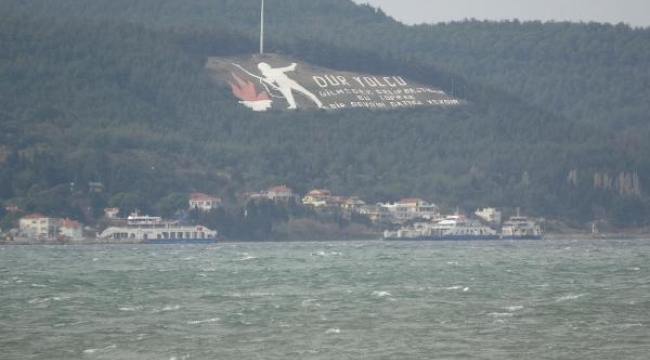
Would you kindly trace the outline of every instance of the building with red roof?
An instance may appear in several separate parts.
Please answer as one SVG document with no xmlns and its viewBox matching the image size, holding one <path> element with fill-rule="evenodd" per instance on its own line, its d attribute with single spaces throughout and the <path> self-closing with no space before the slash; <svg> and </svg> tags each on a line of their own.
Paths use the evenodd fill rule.
<svg viewBox="0 0 650 360">
<path fill-rule="evenodd" d="M 285 185 L 273 187 L 266 190 L 265 194 L 267 198 L 275 201 L 277 200 L 284 201 L 289 200 L 295 197 L 292 190 Z"/>
<path fill-rule="evenodd" d="M 77 240 L 83 240 L 83 225 L 76 221 L 69 219 L 60 219 L 58 226 L 58 234 L 63 237 L 68 239 Z"/>
<path fill-rule="evenodd" d="M 206 212 L 210 211 L 210 210 L 218 208 L 222 204 L 222 199 L 218 197 L 202 193 L 196 192 L 191 194 L 190 193 L 189 204 L 190 209 L 195 209 Z"/>
</svg>

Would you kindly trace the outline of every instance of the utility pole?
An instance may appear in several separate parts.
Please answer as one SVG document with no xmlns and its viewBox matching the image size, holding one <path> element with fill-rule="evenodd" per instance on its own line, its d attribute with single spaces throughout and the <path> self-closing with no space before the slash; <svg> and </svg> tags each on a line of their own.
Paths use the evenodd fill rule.
<svg viewBox="0 0 650 360">
<path fill-rule="evenodd" d="M 260 20 L 261 18 L 260 35 L 260 55 L 264 55 L 264 0 L 261 0 L 261 13 Z"/>
</svg>

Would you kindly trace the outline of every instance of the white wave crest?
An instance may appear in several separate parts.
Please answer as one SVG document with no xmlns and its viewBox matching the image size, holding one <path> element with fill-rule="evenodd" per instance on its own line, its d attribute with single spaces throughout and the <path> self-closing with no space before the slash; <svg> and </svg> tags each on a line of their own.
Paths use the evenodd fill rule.
<svg viewBox="0 0 650 360">
<path fill-rule="evenodd" d="M 392 296 L 389 292 L 385 291 L 374 291 L 373 290 L 372 295 L 379 298 L 388 297 Z"/>
<path fill-rule="evenodd" d="M 564 296 L 557 299 L 556 301 L 559 302 L 574 300 L 576 300 L 586 295 L 587 294 L 570 294 L 565 296 Z"/>
<path fill-rule="evenodd" d="M 453 286 L 449 287 L 443 289 L 445 290 L 460 290 L 464 288 L 461 286 L 455 285 L 457 286 Z"/>
<path fill-rule="evenodd" d="M 491 317 L 498 318 L 509 317 L 511 317 L 515 314 L 511 313 L 507 313 L 494 312 L 487 314 Z"/>
<path fill-rule="evenodd" d="M 301 302 L 301 306 L 304 307 L 313 307 L 320 308 L 321 306 L 321 304 L 317 302 L 319 300 L 317 299 L 306 299 Z"/>
<path fill-rule="evenodd" d="M 464 287 L 460 285 L 457 285 L 453 286 L 444 288 L 444 290 L 455 291 L 461 290 L 463 292 L 467 292 L 471 289 L 468 287 Z"/>
<path fill-rule="evenodd" d="M 330 328 L 332 329 L 328 329 L 325 333 L 326 334 L 340 334 L 341 332 L 341 330 L 337 328 Z"/>
<path fill-rule="evenodd" d="M 151 312 L 154 313 L 159 313 L 164 312 L 175 311 L 181 309 L 181 306 L 179 305 L 171 305 L 171 304 L 159 309 L 155 309 Z"/>
<path fill-rule="evenodd" d="M 200 320 L 188 321 L 187 324 L 190 325 L 198 325 L 208 323 L 218 322 L 221 319 L 219 318 L 210 318 L 212 319 Z"/>
<path fill-rule="evenodd" d="M 121 307 L 120 306 L 119 311 L 127 312 L 131 312 L 139 310 L 138 309 L 134 307 Z"/>
<path fill-rule="evenodd" d="M 51 301 L 60 301 L 69 299 L 69 297 L 58 297 L 54 296 L 56 297 L 51 297 L 39 298 L 33 299 L 28 301 L 29 304 L 42 303 L 48 302 Z"/>
<path fill-rule="evenodd" d="M 238 260 L 239 261 L 248 261 L 260 259 L 258 257 L 252 256 L 245 256 L 245 257 Z"/>
<path fill-rule="evenodd" d="M 95 348 L 83 350 L 83 353 L 86 354 L 94 354 L 98 352 L 104 352 L 117 348 L 117 345 L 113 344 L 102 348 Z"/>
</svg>

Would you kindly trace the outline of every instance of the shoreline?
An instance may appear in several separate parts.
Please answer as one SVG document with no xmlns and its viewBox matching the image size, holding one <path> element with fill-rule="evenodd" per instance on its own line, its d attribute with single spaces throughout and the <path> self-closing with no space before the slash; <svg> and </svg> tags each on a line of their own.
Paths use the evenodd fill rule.
<svg viewBox="0 0 650 360">
<path fill-rule="evenodd" d="M 0 246 L 13 245 L 13 246 L 48 245 L 75 246 L 80 245 L 86 245 L 90 246 L 99 245 L 159 245 L 157 244 L 150 244 L 134 241 L 110 241 L 91 238 L 80 240 L 70 240 L 66 241 L 54 240 L 48 240 L 26 239 L 22 238 L 20 239 L 6 240 L 4 239 L 0 240 Z M 503 240 L 506 241 L 551 241 L 579 240 L 586 241 L 611 240 L 650 240 L 650 234 L 614 234 L 614 233 L 594 235 L 586 233 L 571 233 L 563 234 L 555 233 L 553 234 L 546 234 L 542 240 Z M 368 242 L 391 241 L 380 238 L 367 238 L 353 239 L 349 238 L 315 239 L 308 239 L 300 240 L 291 238 L 284 240 L 280 240 L 276 238 L 267 240 L 228 240 L 226 239 L 218 240 L 213 244 L 204 244 L 206 245 L 225 244 L 248 243 L 280 243 L 303 242 L 344 242 L 361 241 Z M 195 245 L 191 243 L 185 244 L 181 242 L 167 245 Z M 436 241 L 421 241 L 424 242 L 438 242 Z M 485 241 L 483 240 L 469 240 L 472 241 Z"/>
</svg>

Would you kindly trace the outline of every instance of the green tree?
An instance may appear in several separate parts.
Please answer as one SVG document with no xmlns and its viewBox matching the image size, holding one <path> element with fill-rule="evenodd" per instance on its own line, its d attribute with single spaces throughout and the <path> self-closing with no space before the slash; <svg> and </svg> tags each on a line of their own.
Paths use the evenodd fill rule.
<svg viewBox="0 0 650 360">
<path fill-rule="evenodd" d="M 189 199 L 186 193 L 173 193 L 166 196 L 161 199 L 154 205 L 154 209 L 157 214 L 164 217 L 171 218 L 180 210 L 188 210 Z"/>
<path fill-rule="evenodd" d="M 136 193 L 117 193 L 110 198 L 108 202 L 109 206 L 116 207 L 120 209 L 119 214 L 121 217 L 125 217 L 136 211 L 146 212 L 148 209 L 147 205 L 140 196 Z"/>
</svg>

